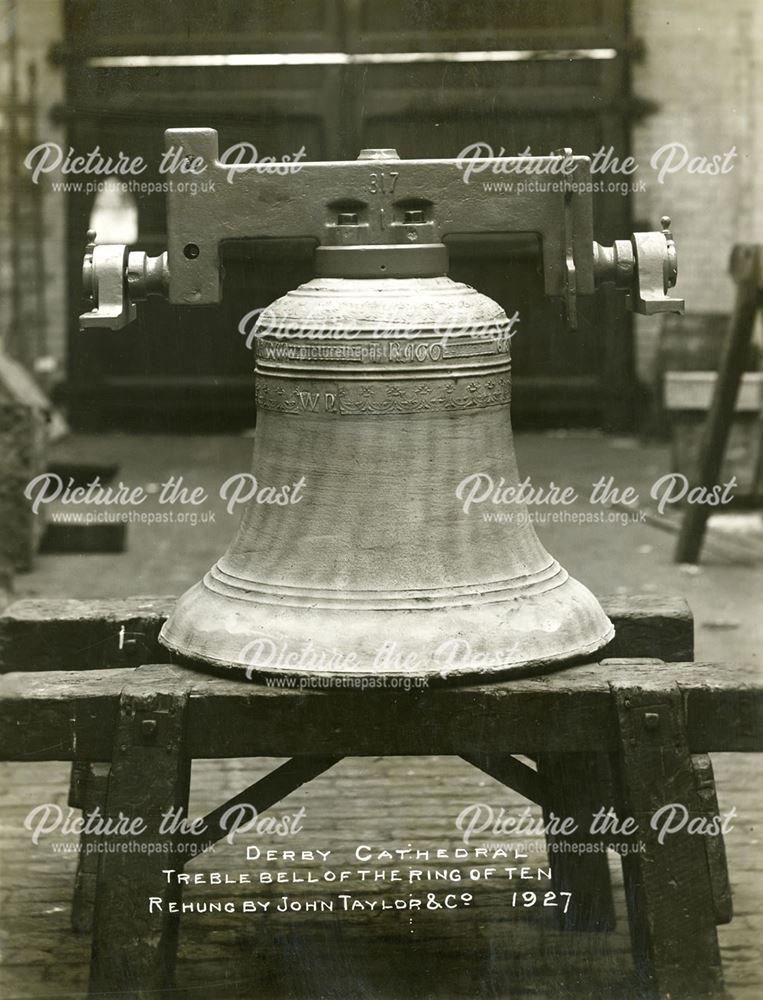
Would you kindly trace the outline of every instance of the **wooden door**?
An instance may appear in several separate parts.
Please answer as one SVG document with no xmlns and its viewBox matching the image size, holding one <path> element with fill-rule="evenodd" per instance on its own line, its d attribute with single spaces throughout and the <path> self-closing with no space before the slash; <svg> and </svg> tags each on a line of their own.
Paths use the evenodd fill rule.
<svg viewBox="0 0 763 1000">
<path fill-rule="evenodd" d="M 626 0 L 546 0 L 543 4 L 514 0 L 218 0 L 199 5 L 173 0 L 67 0 L 67 102 L 60 112 L 67 120 L 70 144 L 78 151 L 127 152 L 158 164 L 166 127 L 206 125 L 219 129 L 222 147 L 247 139 L 264 154 L 289 155 L 304 146 L 307 159 L 354 158 L 362 146 L 396 147 L 402 157 L 451 157 L 478 140 L 498 151 L 543 153 L 566 145 L 583 154 L 608 146 L 627 156 L 632 102 L 628 87 L 629 38 Z M 238 329 L 239 318 L 311 276 L 311 250 L 303 245 L 242 244 L 226 257 L 225 302 L 221 309 L 178 309 L 154 299 L 133 326 L 119 333 L 79 332 L 81 254 L 94 194 L 75 190 L 68 195 L 70 312 L 69 385 L 72 421 L 79 426 L 147 426 L 156 428 L 239 426 L 253 423 L 252 358 Z M 619 300 L 600 294 L 582 304 L 580 330 L 569 333 L 562 324 L 559 305 L 542 298 L 537 258 L 525 240 L 472 238 L 452 241 L 452 277 L 474 284 L 521 317 L 515 339 L 515 422 L 585 423 L 623 429 L 632 422 L 634 381 L 630 322 Z M 365 57 L 349 64 L 328 54 L 312 65 L 234 65 L 151 65 L 151 57 L 222 54 L 349 53 Z M 155 254 L 164 247 L 164 195 L 138 192 L 139 248 Z M 610 241 L 630 230 L 630 198 L 620 193 L 595 194 L 598 239 Z M 96 65 L 97 59 L 148 56 L 149 66 L 134 68 Z M 611 50 L 606 58 L 558 56 L 559 51 Z M 492 56 L 452 62 L 453 52 L 493 52 Z M 168 179 L 148 170 L 142 181 Z M 499 191 L 486 191 L 486 197 L 511 197 Z"/>
</svg>

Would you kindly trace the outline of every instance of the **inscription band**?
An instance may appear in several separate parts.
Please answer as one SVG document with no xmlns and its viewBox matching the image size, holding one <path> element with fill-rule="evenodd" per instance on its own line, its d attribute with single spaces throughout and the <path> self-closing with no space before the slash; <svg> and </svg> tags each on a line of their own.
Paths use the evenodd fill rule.
<svg viewBox="0 0 763 1000">
<path fill-rule="evenodd" d="M 406 414 L 466 410 L 509 404 L 511 396 L 511 379 L 508 373 L 479 376 L 397 381 L 388 379 L 371 382 L 353 382 L 274 378 L 258 373 L 255 380 L 255 396 L 257 408 L 286 414 L 347 415 L 369 415 Z"/>
</svg>

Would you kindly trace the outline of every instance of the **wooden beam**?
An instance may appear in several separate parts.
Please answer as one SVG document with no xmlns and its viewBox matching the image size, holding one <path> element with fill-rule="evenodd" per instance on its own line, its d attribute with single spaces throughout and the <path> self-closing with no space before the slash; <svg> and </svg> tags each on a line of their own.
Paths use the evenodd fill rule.
<svg viewBox="0 0 763 1000">
<path fill-rule="evenodd" d="M 232 798 L 206 815 L 202 825 L 204 832 L 199 836 L 188 835 L 184 841 L 189 847 L 193 844 L 193 850 L 189 852 L 190 856 L 200 853 L 216 843 L 228 833 L 230 829 L 221 821 L 234 806 L 245 805 L 252 807 L 258 815 L 275 805 L 301 786 L 315 779 L 344 758 L 335 756 L 316 756 L 312 755 L 291 759 L 249 786 Z"/>
<path fill-rule="evenodd" d="M 600 655 L 601 659 L 613 657 L 639 658 L 644 657 L 657 658 L 667 662 L 691 661 L 694 657 L 694 634 L 693 615 L 685 599 L 658 595 L 618 595 L 605 598 L 601 602 L 603 608 L 615 626 L 615 638 Z"/>
<path fill-rule="evenodd" d="M 120 691 L 136 671 L 153 684 L 180 677 L 190 690 L 188 752 L 194 758 L 251 756 L 460 754 L 478 746 L 481 753 L 610 752 L 618 748 L 617 725 L 611 702 L 610 683 L 623 677 L 646 684 L 658 673 L 678 682 L 686 704 L 689 745 L 692 753 L 763 751 L 763 683 L 746 667 L 735 664 L 678 664 L 674 666 L 623 660 L 614 663 L 582 665 L 549 675 L 474 686 L 444 685 L 406 691 L 348 688 L 305 692 L 217 677 L 163 664 L 130 669 L 12 674 L 0 678 L 0 760 L 109 760 Z"/>
<path fill-rule="evenodd" d="M 546 799 L 546 791 L 545 784 L 538 771 L 523 763 L 515 757 L 509 754 L 491 754 L 471 753 L 460 755 L 464 760 L 506 786 L 513 789 L 526 798 L 533 802 L 543 805 Z"/>
<path fill-rule="evenodd" d="M 762 248 L 755 244 L 737 244 L 732 251 L 730 270 L 737 287 L 735 305 L 730 319 L 711 403 L 703 433 L 697 469 L 691 483 L 692 487 L 701 487 L 709 494 L 718 484 L 740 384 L 754 333 L 756 313 L 763 303 L 763 281 Z M 687 504 L 674 556 L 674 562 L 695 564 L 699 561 L 707 521 L 713 508 L 704 503 Z"/>
<path fill-rule="evenodd" d="M 592 852 L 566 853 L 571 837 L 549 832 L 546 836 L 547 853 L 552 870 L 552 885 L 556 892 L 571 892 L 570 909 L 558 908 L 556 915 L 560 929 L 599 932 L 612 930 L 615 925 L 615 914 L 605 837 L 590 834 L 591 819 L 599 809 L 613 805 L 609 755 L 592 753 L 556 753 L 540 755 L 538 761 L 539 773 L 548 789 L 543 818 L 549 823 L 552 816 L 574 818 L 578 830 L 573 839 L 579 844 L 592 845 Z"/>
<path fill-rule="evenodd" d="M 113 763 L 109 777 L 104 809 L 106 818 L 116 823 L 126 816 L 130 825 L 139 821 L 142 831 L 121 831 L 109 837 L 110 851 L 99 854 L 88 997 L 124 997 L 127 993 L 156 1000 L 171 987 L 177 947 L 179 915 L 171 905 L 180 903 L 181 885 L 164 877 L 164 869 L 181 869 L 187 857 L 180 846 L 180 833 L 167 828 L 165 818 L 169 810 L 188 816 L 191 762 L 186 752 L 188 688 L 183 679 L 164 672 L 161 679 L 137 669 L 121 694 L 114 732 Z M 161 903 L 158 913 L 149 906 L 149 897 Z"/>
<path fill-rule="evenodd" d="M 733 916 L 733 902 L 723 835 L 703 837 L 712 893 L 713 905 L 716 924 L 729 924 Z M 704 815 L 709 820 L 720 814 L 720 810 L 716 790 L 714 772 L 710 756 L 706 754 L 693 755 L 691 761 L 698 803 Z"/>
<path fill-rule="evenodd" d="M 127 599 L 87 600 L 59 599 L 25 599 L 14 602 L 0 616 L 0 672 L 77 669 L 88 670 L 120 666 L 138 666 L 142 663 L 159 663 L 168 661 L 168 653 L 158 642 L 158 633 L 175 604 L 175 597 L 135 597 Z"/>
<path fill-rule="evenodd" d="M 712 888 L 703 839 L 683 829 L 661 838 L 651 823 L 655 810 L 671 802 L 680 802 L 695 816 L 703 813 L 686 736 L 685 705 L 681 690 L 661 672 L 647 681 L 627 678 L 612 685 L 622 746 L 615 760 L 622 801 L 618 809 L 638 822 L 638 841 L 641 849 L 623 855 L 622 862 L 639 995 L 658 1000 L 682 997 L 722 999 L 724 994 Z"/>
<path fill-rule="evenodd" d="M 80 933 L 92 933 L 98 865 L 104 839 L 100 834 L 82 831 L 79 836 L 80 848 L 77 855 L 77 864 L 71 913 L 71 926 L 74 931 Z M 71 785 L 68 805 L 81 810 L 84 818 L 99 811 L 105 816 L 105 802 L 111 768 L 109 764 L 75 761 L 72 765 Z"/>
</svg>

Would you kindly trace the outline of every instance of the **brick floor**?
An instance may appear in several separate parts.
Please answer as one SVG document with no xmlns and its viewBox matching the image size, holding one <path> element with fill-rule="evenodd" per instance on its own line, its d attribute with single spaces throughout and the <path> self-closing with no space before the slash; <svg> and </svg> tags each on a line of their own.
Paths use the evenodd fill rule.
<svg viewBox="0 0 763 1000">
<path fill-rule="evenodd" d="M 222 997 L 457 1000 L 464 998 L 607 998 L 635 1000 L 621 880 L 612 856 L 619 927 L 611 934 L 561 934 L 551 911 L 511 909 L 505 888 L 489 883 L 476 888 L 474 906 L 447 914 L 384 912 L 366 916 L 316 913 L 252 915 L 194 914 L 182 918 L 177 998 Z M 0 928 L 3 940 L 0 994 L 4 999 L 81 997 L 86 985 L 89 941 L 68 929 L 75 855 L 55 853 L 47 841 L 35 848 L 22 824 L 31 804 L 67 801 L 68 765 L 4 764 L 0 766 Z M 348 759 L 280 804 L 276 814 L 304 808 L 303 832 L 289 847 L 328 845 L 347 866 L 357 842 L 434 847 L 460 843 L 454 819 L 466 805 L 476 801 L 513 811 L 525 805 L 517 796 L 455 758 Z M 596 591 L 684 593 L 690 600 L 697 620 L 698 659 L 742 659 L 759 671 L 761 569 L 714 557 L 696 574 L 687 574 L 670 563 L 671 536 L 646 525 L 585 527 L 578 530 L 553 525 L 538 530 L 550 550 Z M 213 526 L 172 525 L 162 531 L 131 525 L 128 552 L 118 556 L 45 556 L 34 573 L 17 580 L 18 593 L 54 596 L 97 596 L 177 592 L 204 571 L 228 541 L 233 522 L 224 513 Z M 757 1000 L 763 993 L 763 971 L 759 943 L 763 936 L 763 883 L 758 839 L 761 826 L 760 759 L 751 755 L 719 755 L 714 759 L 721 810 L 736 807 L 739 819 L 726 841 L 735 905 L 735 921 L 719 930 L 727 983 L 733 1000 Z M 172 471 L 209 488 L 248 465 L 248 439 L 169 439 L 112 437 L 68 442 L 66 448 L 93 461 L 108 458 L 122 461 L 122 479 L 134 484 L 165 479 Z M 642 487 L 667 469 L 664 451 L 592 435 L 531 435 L 518 439 L 520 467 L 535 480 L 587 484 L 603 472 Z M 191 813 L 200 814 L 252 781 L 275 761 L 199 761 L 194 767 Z M 193 861 L 188 871 L 247 870 L 243 848 L 250 838 Z M 221 899 L 221 889 L 193 887 L 186 899 Z M 264 846 L 284 846 L 273 836 L 257 841 Z M 233 894 L 252 896 L 252 887 L 239 887 Z M 370 899 L 381 890 L 372 886 L 363 890 Z"/>
</svg>

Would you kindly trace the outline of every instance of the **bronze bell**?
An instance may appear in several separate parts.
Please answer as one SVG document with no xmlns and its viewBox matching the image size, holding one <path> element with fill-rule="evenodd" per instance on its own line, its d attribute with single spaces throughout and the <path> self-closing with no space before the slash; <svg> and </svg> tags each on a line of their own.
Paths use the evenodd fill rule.
<svg viewBox="0 0 763 1000">
<path fill-rule="evenodd" d="M 299 501 L 289 505 L 249 504 L 231 546 L 206 576 L 182 597 L 159 637 L 175 654 L 227 669 L 257 672 L 452 675 L 522 670 L 594 654 L 611 640 L 614 629 L 595 598 L 543 548 L 520 503 L 511 507 L 512 521 L 487 521 L 479 508 L 464 509 L 469 477 L 487 473 L 495 483 L 519 484 L 510 423 L 511 323 L 497 302 L 446 276 L 447 254 L 443 246 L 322 248 L 316 252 L 318 277 L 276 301 L 261 315 L 255 337 L 257 422 L 252 470 L 259 484 L 301 484 Z"/>
<path fill-rule="evenodd" d="M 469 169 L 551 173 L 556 181 L 504 200 L 486 197 L 457 160 L 399 160 L 394 150 L 365 150 L 357 161 L 302 163 L 294 171 L 231 166 L 221 161 L 212 129 L 177 129 L 166 132 L 167 148 L 181 147 L 213 183 L 197 198 L 177 184 L 168 193 L 168 252 L 155 258 L 117 246 L 88 246 L 84 269 L 92 308 L 80 318 L 83 326 L 123 327 L 135 315 L 134 301 L 157 293 L 186 306 L 215 303 L 221 299 L 219 249 L 228 238 L 309 237 L 316 242 L 316 278 L 282 297 L 261 315 L 255 336 L 257 422 L 252 473 L 263 489 L 251 500 L 229 549 L 201 581 L 183 595 L 161 631 L 161 641 L 180 658 L 241 676 L 289 674 L 305 677 L 484 676 L 543 669 L 597 653 L 614 633 L 597 600 L 542 547 L 521 503 L 503 509 L 507 517 L 490 520 L 473 501 L 474 483 L 495 483 L 503 495 L 519 485 L 510 421 L 512 323 L 496 302 L 448 277 L 444 237 L 456 233 L 517 232 L 538 234 L 545 293 L 563 300 L 569 325 L 575 326 L 576 297 L 607 281 L 626 291 L 631 307 L 640 312 L 681 311 L 683 303 L 666 295 L 676 278 L 676 253 L 667 217 L 661 232 L 638 233 L 607 248 L 593 241 L 591 161 L 566 149 L 545 156 L 472 161 Z"/>
</svg>

